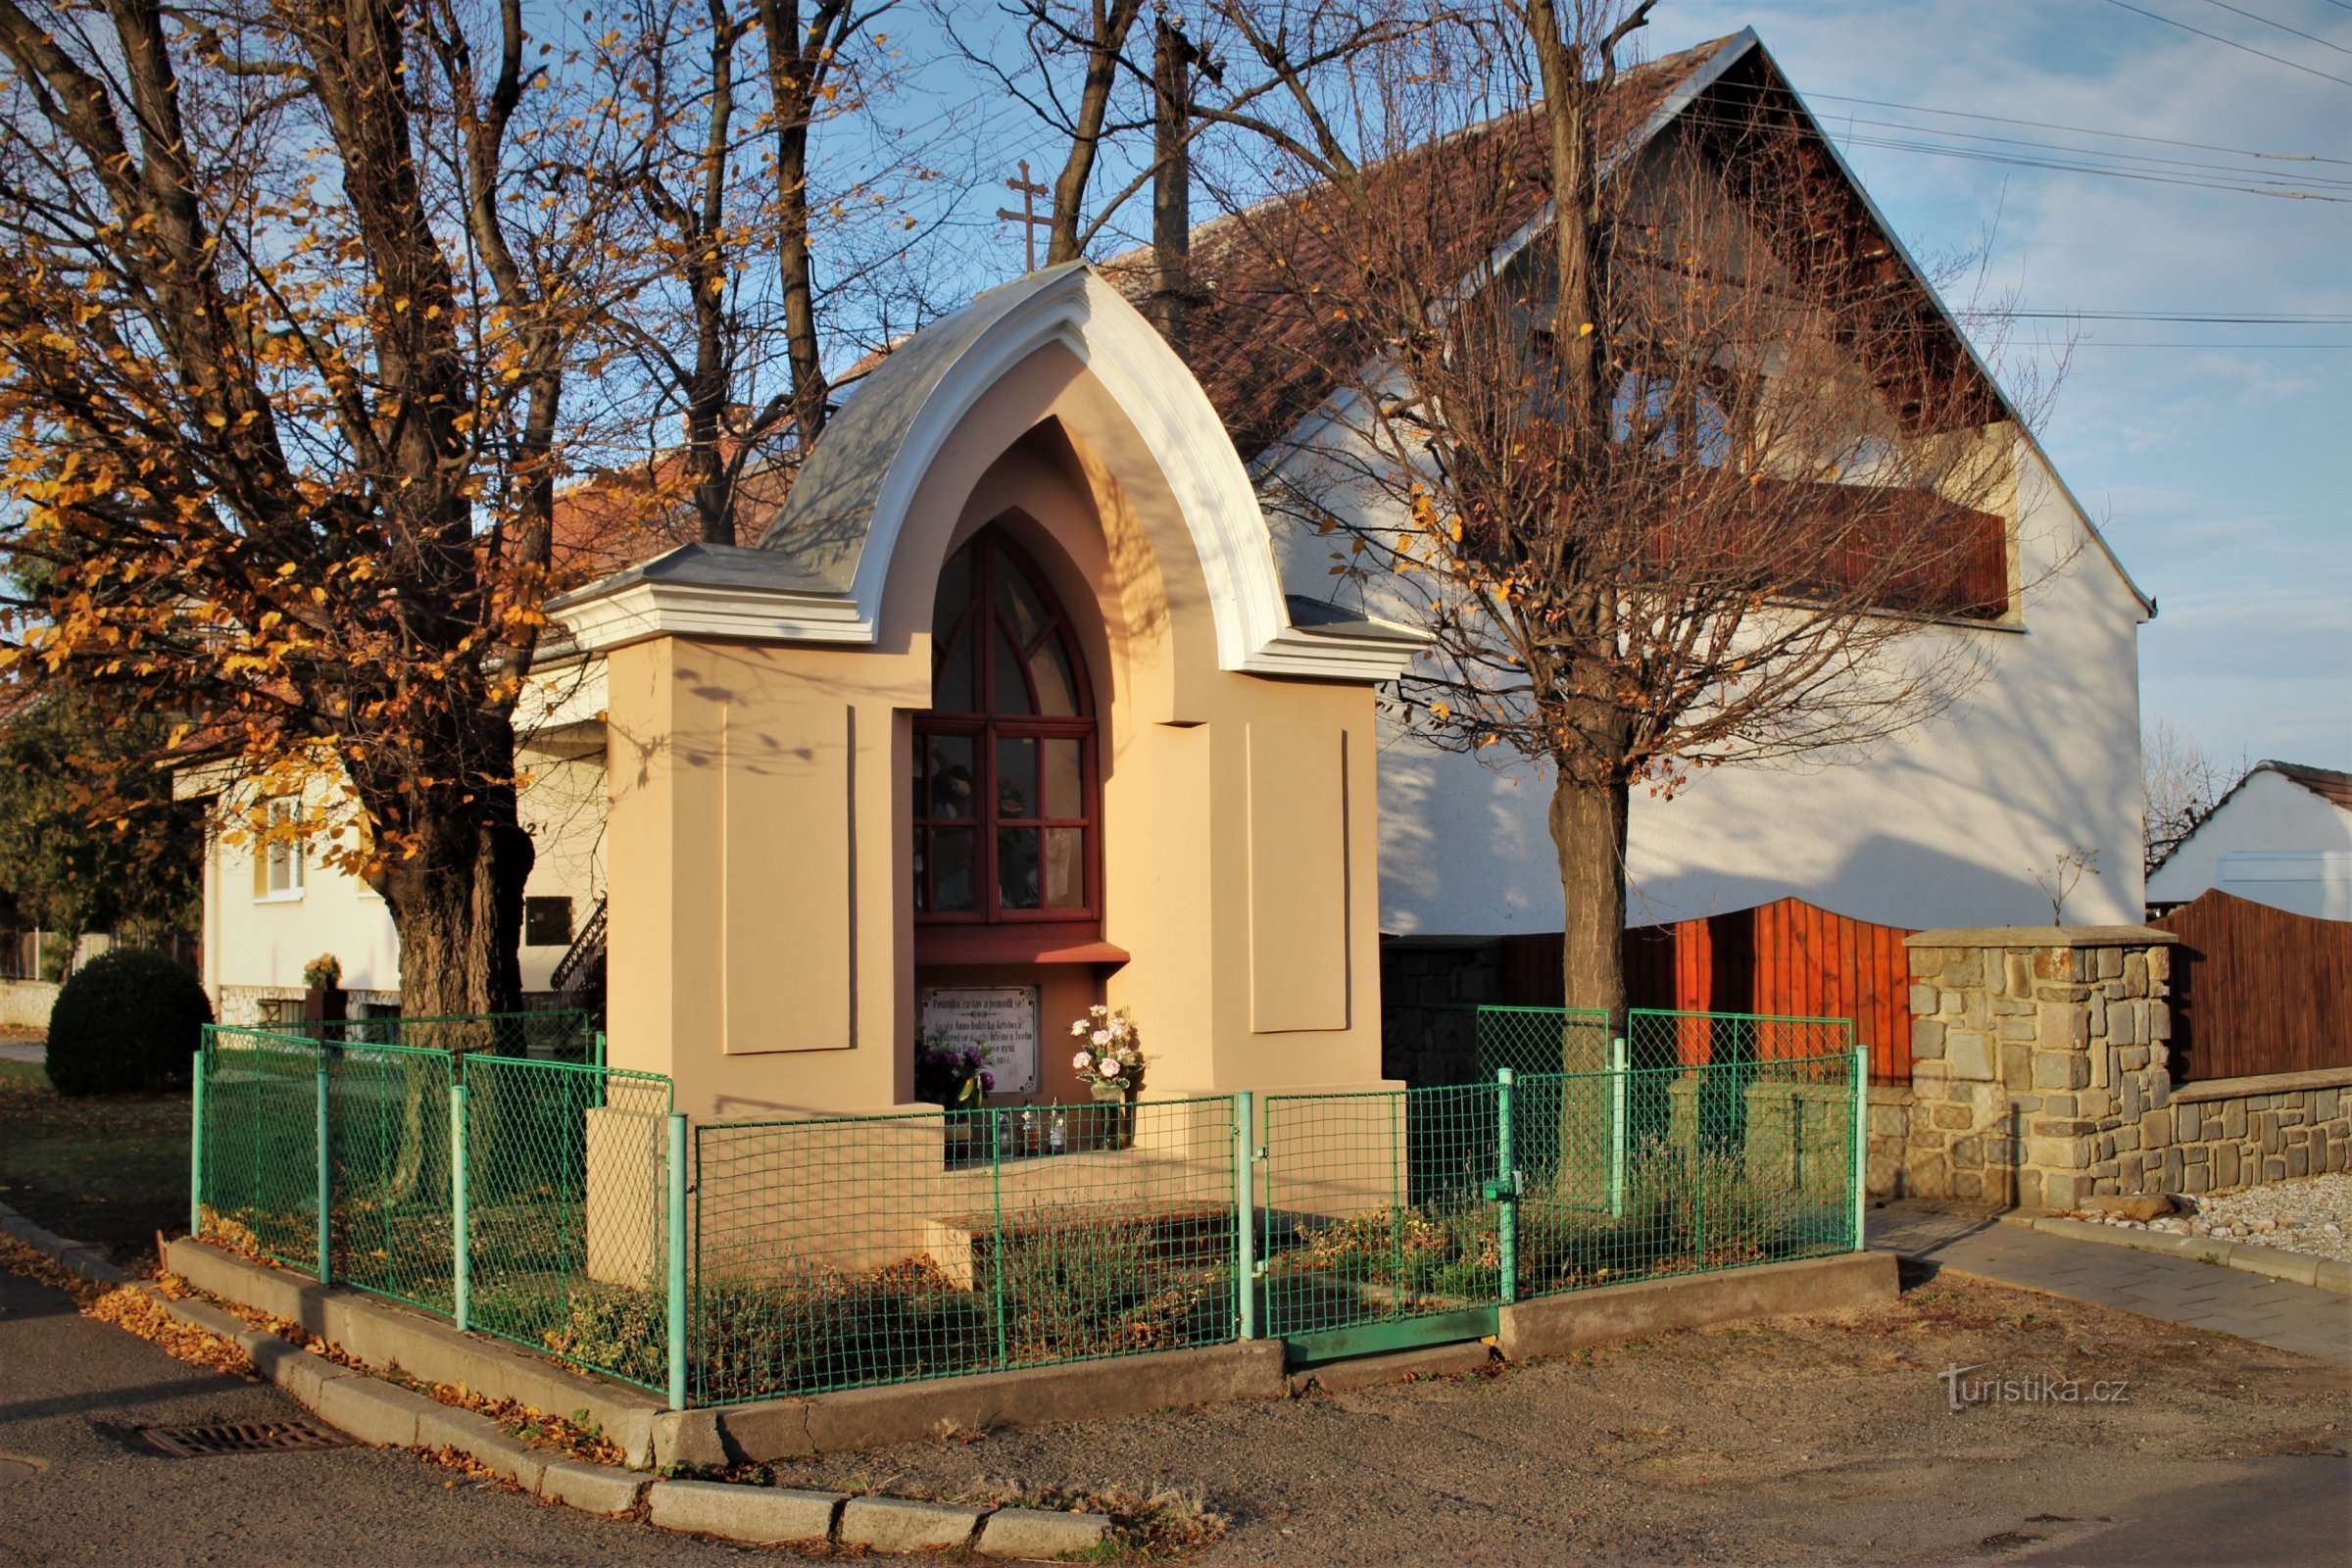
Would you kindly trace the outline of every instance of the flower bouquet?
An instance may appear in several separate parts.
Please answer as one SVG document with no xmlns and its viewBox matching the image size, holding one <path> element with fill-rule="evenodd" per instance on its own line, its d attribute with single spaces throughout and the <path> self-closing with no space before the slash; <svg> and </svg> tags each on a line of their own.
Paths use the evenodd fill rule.
<svg viewBox="0 0 2352 1568">
<path fill-rule="evenodd" d="M 1100 1107 L 1097 1120 L 1104 1122 L 1099 1146 L 1123 1149 L 1132 1145 L 1132 1100 L 1143 1083 L 1145 1058 L 1140 1047 L 1140 1033 L 1127 1008 L 1110 1009 L 1098 1004 L 1071 1024 L 1070 1033 L 1080 1042 L 1071 1061 Z"/>
<path fill-rule="evenodd" d="M 943 1030 L 926 1033 L 920 1042 L 915 1068 L 915 1098 L 951 1109 L 978 1109 L 995 1085 L 994 1074 L 987 1069 L 987 1058 L 979 1049 L 956 1050 Z"/>
</svg>

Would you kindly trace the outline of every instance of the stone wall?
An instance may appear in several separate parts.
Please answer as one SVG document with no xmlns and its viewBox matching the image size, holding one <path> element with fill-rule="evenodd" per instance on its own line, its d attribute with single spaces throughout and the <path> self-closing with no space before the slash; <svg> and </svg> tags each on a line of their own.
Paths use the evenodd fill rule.
<svg viewBox="0 0 2352 1568">
<path fill-rule="evenodd" d="M 1478 1079 L 1476 1006 L 1501 1001 L 1500 945 L 1489 938 L 1390 938 L 1381 947 L 1382 1076 L 1421 1087 L 1469 1083 Z"/>
<path fill-rule="evenodd" d="M 45 1030 L 55 1002 L 61 988 L 57 982 L 29 980 L 0 980 L 0 1027 Z"/>
<path fill-rule="evenodd" d="M 2347 1168 L 2352 1159 L 2352 1073 L 2283 1075 L 2312 1083 L 2247 1079 L 2174 1090 L 2170 1073 L 2172 935 L 2145 927 L 2031 927 L 1929 931 L 1910 938 L 1913 1083 L 1899 1171 L 1880 1151 L 1876 1136 L 1886 1113 L 1874 1108 L 1873 1193 L 1995 1205 L 2068 1209 L 2090 1196 L 2221 1191 L 2261 1181 Z"/>
</svg>

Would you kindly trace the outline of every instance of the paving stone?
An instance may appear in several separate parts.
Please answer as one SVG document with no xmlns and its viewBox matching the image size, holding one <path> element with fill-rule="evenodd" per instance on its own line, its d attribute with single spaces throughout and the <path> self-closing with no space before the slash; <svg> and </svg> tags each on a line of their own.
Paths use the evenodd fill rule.
<svg viewBox="0 0 2352 1568">
<path fill-rule="evenodd" d="M 1871 1243 L 1969 1274 L 2237 1337 L 2343 1364 L 2352 1364 L 2352 1315 L 2342 1297 L 2308 1286 L 2210 1264 L 2195 1257 L 2153 1252 L 2019 1226 L 1877 1210 L 1869 1218 Z"/>
<path fill-rule="evenodd" d="M 908 1552 L 965 1544 L 988 1510 L 976 1507 L 906 1499 L 868 1496 L 851 1498 L 843 1509 L 837 1539 L 842 1544 L 865 1546 L 878 1551 Z"/>
<path fill-rule="evenodd" d="M 1032 1559 L 1049 1559 L 1094 1550 L 1106 1539 L 1111 1525 L 1109 1515 L 1060 1512 L 1005 1507 L 987 1517 L 976 1549 L 983 1555 Z"/>
<path fill-rule="evenodd" d="M 826 1540 L 844 1497 L 839 1494 L 667 1479 L 652 1485 L 646 1494 L 650 1522 L 662 1528 L 700 1533 L 761 1544 L 776 1544 Z"/>
</svg>

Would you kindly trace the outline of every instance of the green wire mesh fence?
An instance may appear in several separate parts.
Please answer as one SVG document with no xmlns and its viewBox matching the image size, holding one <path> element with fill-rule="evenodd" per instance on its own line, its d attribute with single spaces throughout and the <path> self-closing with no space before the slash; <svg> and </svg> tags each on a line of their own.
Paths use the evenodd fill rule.
<svg viewBox="0 0 2352 1568">
<path fill-rule="evenodd" d="M 715 1403 L 1221 1343 L 1236 1338 L 1234 1102 L 1212 1099 L 700 1125 L 696 1130 L 694 1337 L 697 1403 Z"/>
<path fill-rule="evenodd" d="M 564 1062 L 479 1055 L 465 1058 L 471 1326 L 652 1389 L 665 1389 L 668 1379 L 665 1187 L 665 1132 L 672 1088 L 664 1077 Z"/>
<path fill-rule="evenodd" d="M 1516 1198 L 1513 1293 L 1520 1298 L 1846 1251 L 1854 1248 L 1856 1086 L 1852 1054 L 1756 1063 L 1709 1064 L 1518 1078 L 1512 1087 L 1516 1146 L 1532 1155 L 1522 1165 Z"/>
<path fill-rule="evenodd" d="M 198 1061 L 197 1232 L 316 1275 L 411 1303 L 621 1379 L 660 1389 L 667 1382 L 666 1129 L 672 1098 L 666 1078 L 527 1055 L 431 1050 L 344 1032 L 340 1039 L 268 1029 L 208 1028 Z M 465 1020 L 428 1020 L 442 1039 L 499 1039 L 503 1019 L 467 1031 Z"/>
<path fill-rule="evenodd" d="M 1522 1071 L 1503 1062 L 1491 1082 L 1437 1088 L 702 1124 L 689 1135 L 666 1079 L 535 1054 L 424 1049 L 416 1039 L 497 1040 L 498 1020 L 404 1020 L 401 1041 L 326 1030 L 208 1029 L 198 1064 L 194 1194 L 198 1232 L 287 1265 L 412 1303 L 686 1403 L 712 1404 L 1221 1343 L 1265 1332 L 1312 1358 L 1494 1332 L 1498 1306 L 1524 1298 L 1850 1250 L 1859 1246 L 1859 1150 L 1866 1081 L 1842 1020 L 1636 1012 L 1588 1071 Z M 1509 1007 L 1478 1020 L 1482 1047 L 1547 1063 L 1592 1052 L 1596 1013 Z"/>
<path fill-rule="evenodd" d="M 527 1010 L 477 1015 L 409 1016 L 392 1013 L 329 1021 L 278 1025 L 275 1031 L 345 1044 L 391 1045 L 462 1054 L 483 1054 L 578 1063 L 595 1063 L 596 1019 L 593 1013 L 579 1010 Z"/>
<path fill-rule="evenodd" d="M 1481 1077 L 1491 1081 L 1497 1070 L 1508 1067 L 1518 1074 L 1556 1074 L 1604 1070 L 1610 1065 L 1608 1014 L 1605 1009 L 1481 1005 L 1476 1008 L 1477 1056 Z"/>
<path fill-rule="evenodd" d="M 322 1044 L 314 1048 L 326 1076 L 328 1122 L 329 1256 L 333 1273 L 348 1283 L 444 1314 L 452 1312 L 456 1262 L 450 1202 L 454 1166 L 450 1106 L 458 1060 L 443 1053 L 391 1045 L 344 1047 Z"/>
<path fill-rule="evenodd" d="M 291 1267 L 313 1269 L 318 1257 L 318 1083 L 319 1053 L 316 1042 L 263 1030 L 222 1026 L 207 1029 L 196 1069 L 202 1112 L 196 1128 L 201 1230 Z"/>
<path fill-rule="evenodd" d="M 1264 1097 L 1262 1192 L 1263 1318 L 1268 1335 L 1294 1340 L 1489 1307 L 1497 1299 L 1500 1275 L 1499 1215 L 1494 1185 L 1501 1172 L 1495 1084 L 1397 1091 Z"/>
</svg>

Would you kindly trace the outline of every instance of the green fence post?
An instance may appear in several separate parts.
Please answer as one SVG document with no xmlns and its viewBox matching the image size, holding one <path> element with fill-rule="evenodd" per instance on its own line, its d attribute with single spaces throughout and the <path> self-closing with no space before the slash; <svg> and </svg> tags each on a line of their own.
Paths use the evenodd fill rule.
<svg viewBox="0 0 2352 1568">
<path fill-rule="evenodd" d="M 201 1044 L 194 1053 L 191 1103 L 189 1232 L 191 1237 L 200 1237 L 203 1231 L 202 1212 L 205 1171 L 206 1085 L 206 1054 Z"/>
<path fill-rule="evenodd" d="M 1609 1098 L 1610 1111 L 1607 1159 L 1609 1211 L 1612 1219 L 1622 1219 L 1625 1208 L 1628 1147 L 1628 1077 L 1627 1043 L 1623 1036 L 1613 1036 L 1609 1046 Z"/>
<path fill-rule="evenodd" d="M 593 1064 L 601 1070 L 607 1066 L 607 1037 L 605 1031 L 599 1030 L 593 1034 Z"/>
<path fill-rule="evenodd" d="M 464 1073 L 463 1057 L 452 1063 L 459 1075 L 452 1080 L 450 1094 L 451 1201 L 453 1243 L 453 1310 L 456 1327 L 462 1333 L 470 1330 L 470 1227 L 469 1218 L 467 1111 L 469 1092 Z"/>
<path fill-rule="evenodd" d="M 334 1163 L 327 1146 L 327 1118 L 326 1043 L 321 1040 L 318 1044 L 318 1113 L 313 1122 L 311 1146 L 318 1154 L 318 1284 L 334 1284 L 333 1231 L 334 1198 Z"/>
<path fill-rule="evenodd" d="M 990 1261 L 996 1347 L 996 1365 L 1001 1371 L 1008 1363 L 1008 1322 L 1004 1273 L 1005 1248 L 1002 1196 L 1002 1127 L 1012 1112 L 1005 1108 L 993 1108 L 980 1112 L 988 1117 L 991 1177 L 992 1222 Z"/>
<path fill-rule="evenodd" d="M 1239 1338 L 1247 1341 L 1258 1338 L 1257 1316 L 1255 1248 L 1256 1207 L 1254 1198 L 1254 1093 L 1245 1088 L 1235 1095 L 1235 1191 L 1236 1218 L 1235 1254 Z"/>
<path fill-rule="evenodd" d="M 1503 1067 L 1496 1070 L 1497 1140 L 1499 1301 L 1506 1305 L 1516 1300 L 1517 1224 L 1517 1180 L 1513 1145 L 1513 1068 Z"/>
<path fill-rule="evenodd" d="M 667 1228 L 667 1396 L 670 1409 L 687 1409 L 688 1364 L 686 1198 L 687 1116 L 673 1111 L 667 1115 L 666 1216 Z"/>
<path fill-rule="evenodd" d="M 1852 1199 L 1852 1250 L 1859 1251 L 1865 1248 L 1867 1178 L 1868 1102 L 1869 1069 L 1866 1045 L 1855 1044 L 1850 1057 L 1853 1080 Z"/>
</svg>

